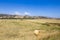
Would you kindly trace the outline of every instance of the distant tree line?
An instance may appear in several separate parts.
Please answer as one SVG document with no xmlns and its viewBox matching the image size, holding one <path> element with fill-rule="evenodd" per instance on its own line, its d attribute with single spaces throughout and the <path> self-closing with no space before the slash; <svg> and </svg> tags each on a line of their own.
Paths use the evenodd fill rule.
<svg viewBox="0 0 60 40">
<path fill-rule="evenodd" d="M 25 16 L 19 15 L 14 15 L 4 14 L 0 14 L 0 19 L 53 19 L 51 17 L 47 17 L 41 16 L 35 16 L 23 15 Z"/>
</svg>

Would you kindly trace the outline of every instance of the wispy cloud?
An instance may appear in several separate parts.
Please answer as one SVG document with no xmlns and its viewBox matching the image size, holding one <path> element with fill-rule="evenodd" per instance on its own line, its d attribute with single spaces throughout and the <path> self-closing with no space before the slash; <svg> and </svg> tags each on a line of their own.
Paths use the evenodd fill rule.
<svg viewBox="0 0 60 40">
<path fill-rule="evenodd" d="M 18 11 L 16 11 L 12 14 L 17 15 L 31 15 L 31 13 L 27 12 L 21 13 Z"/>
<path fill-rule="evenodd" d="M 29 12 L 25 12 L 24 15 L 31 15 Z"/>
<path fill-rule="evenodd" d="M 17 11 L 15 11 L 14 14 L 17 15 L 21 15 L 21 13 Z"/>
</svg>

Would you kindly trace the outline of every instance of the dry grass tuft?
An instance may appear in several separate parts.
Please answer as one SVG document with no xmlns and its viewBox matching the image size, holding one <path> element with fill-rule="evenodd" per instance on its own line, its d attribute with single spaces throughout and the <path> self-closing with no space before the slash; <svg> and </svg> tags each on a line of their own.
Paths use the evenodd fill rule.
<svg viewBox="0 0 60 40">
<path fill-rule="evenodd" d="M 46 39 L 48 40 L 49 38 L 54 37 L 58 34 L 59 34 L 59 31 L 54 31 L 48 32 L 45 30 L 36 30 L 35 29 L 34 34 L 37 38 L 37 40 L 41 40 Z"/>
</svg>

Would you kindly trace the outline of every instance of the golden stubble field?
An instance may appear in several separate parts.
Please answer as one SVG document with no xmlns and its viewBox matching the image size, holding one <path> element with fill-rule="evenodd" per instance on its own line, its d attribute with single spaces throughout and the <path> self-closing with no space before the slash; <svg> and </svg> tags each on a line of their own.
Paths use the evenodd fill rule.
<svg viewBox="0 0 60 40">
<path fill-rule="evenodd" d="M 54 24 L 49 25 L 49 26 L 45 24 L 44 26 L 43 23 L 48 23 L 46 22 L 51 23 L 56 23 L 60 24 L 60 20 L 50 19 L 34 19 L 36 20 L 29 19 L 31 20 L 27 19 L 22 19 L 24 20 L 16 19 L 0 19 L 0 40 L 37 40 L 37 38 L 34 34 L 33 31 L 37 29 L 38 30 L 46 30 L 49 34 L 49 32 L 58 31 L 59 33 L 56 33 L 53 37 L 52 35 L 49 39 L 47 38 L 43 38 L 42 40 L 60 40 L 60 29 L 60 25 L 52 25 Z"/>
</svg>

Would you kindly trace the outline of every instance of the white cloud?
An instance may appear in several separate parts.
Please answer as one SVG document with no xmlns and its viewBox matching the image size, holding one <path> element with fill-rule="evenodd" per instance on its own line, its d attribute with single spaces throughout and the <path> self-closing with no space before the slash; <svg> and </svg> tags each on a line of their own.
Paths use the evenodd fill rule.
<svg viewBox="0 0 60 40">
<path fill-rule="evenodd" d="M 24 15 L 30 15 L 30 13 L 26 12 L 25 11 Z"/>
<path fill-rule="evenodd" d="M 19 11 L 16 11 L 12 14 L 15 15 L 32 15 L 28 12 L 20 13 Z"/>
<path fill-rule="evenodd" d="M 20 12 L 16 11 L 13 13 L 16 15 L 20 15 Z"/>
</svg>

